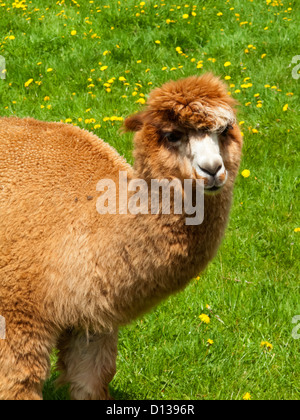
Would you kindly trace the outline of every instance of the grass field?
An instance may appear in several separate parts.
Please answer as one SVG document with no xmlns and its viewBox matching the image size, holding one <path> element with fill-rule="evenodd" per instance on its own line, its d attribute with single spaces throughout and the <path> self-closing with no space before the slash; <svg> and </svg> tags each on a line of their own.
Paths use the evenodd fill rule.
<svg viewBox="0 0 300 420">
<path fill-rule="evenodd" d="M 62 121 L 88 129 L 107 141 L 132 163 L 132 135 L 119 133 L 124 117 L 142 108 L 150 90 L 168 80 L 211 71 L 228 81 L 228 90 L 240 103 L 239 118 L 245 141 L 243 161 L 236 185 L 234 204 L 226 237 L 216 258 L 198 280 L 194 279 L 185 291 L 169 299 L 147 315 L 120 331 L 118 370 L 110 390 L 116 399 L 248 399 L 300 399 L 300 341 L 293 338 L 293 316 L 300 315 L 299 282 L 299 191 L 300 75 L 295 63 L 291 65 L 293 57 L 300 54 L 299 43 L 300 4 L 297 0 L 183 1 L 69 1 L 0 1 L 0 55 L 6 59 L 6 80 L 0 80 L 0 115 L 30 116 L 47 121 Z M 56 376 L 54 354 L 52 378 L 45 385 L 44 395 L 46 399 L 68 399 L 67 389 L 55 390 L 53 382 Z M 209 325 L 198 318 L 202 313 L 210 316 Z M 243 177 L 241 173 L 246 169 L 250 171 L 250 177 Z"/>
</svg>

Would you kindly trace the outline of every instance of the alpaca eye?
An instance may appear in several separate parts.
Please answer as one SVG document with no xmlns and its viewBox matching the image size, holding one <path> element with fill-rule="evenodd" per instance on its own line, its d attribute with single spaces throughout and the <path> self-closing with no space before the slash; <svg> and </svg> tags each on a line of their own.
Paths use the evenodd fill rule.
<svg viewBox="0 0 300 420">
<path fill-rule="evenodd" d="M 224 136 L 226 136 L 228 133 L 228 131 L 233 129 L 233 126 L 232 125 L 228 125 L 225 129 L 221 134 Z"/>
<path fill-rule="evenodd" d="M 168 141 L 172 143 L 176 143 L 180 141 L 182 137 L 182 134 L 178 132 L 167 132 L 169 133 L 165 133 L 164 136 Z"/>
</svg>

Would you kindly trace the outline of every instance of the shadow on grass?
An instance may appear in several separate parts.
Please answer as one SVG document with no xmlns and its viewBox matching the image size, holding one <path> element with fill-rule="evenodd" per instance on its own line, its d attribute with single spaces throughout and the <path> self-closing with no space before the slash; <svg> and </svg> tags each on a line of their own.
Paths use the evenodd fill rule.
<svg viewBox="0 0 300 420">
<path fill-rule="evenodd" d="M 69 401 L 70 397 L 68 387 L 68 385 L 61 387 L 56 386 L 55 382 L 59 375 L 59 373 L 54 373 L 45 383 L 43 391 L 43 397 L 45 401 Z M 129 394 L 125 393 L 118 389 L 114 389 L 110 386 L 110 393 L 114 400 L 136 400 L 138 399 L 136 395 Z"/>
<path fill-rule="evenodd" d="M 65 401 L 70 400 L 69 392 L 68 390 L 68 386 L 58 387 L 56 386 L 55 382 L 59 375 L 59 373 L 55 373 L 51 375 L 51 378 L 46 381 L 44 387 L 43 392 L 43 396 L 44 400 L 57 401 Z"/>
</svg>

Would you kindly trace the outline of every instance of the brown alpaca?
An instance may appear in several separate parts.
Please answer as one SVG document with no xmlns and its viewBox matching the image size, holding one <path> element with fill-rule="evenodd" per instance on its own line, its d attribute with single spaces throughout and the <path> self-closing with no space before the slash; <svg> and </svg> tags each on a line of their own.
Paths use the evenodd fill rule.
<svg viewBox="0 0 300 420">
<path fill-rule="evenodd" d="M 32 119 L 2 118 L 0 123 L 0 314 L 6 320 L 6 340 L 0 340 L 0 399 L 41 399 L 44 382 L 49 372 L 49 354 L 54 347 L 60 349 L 58 367 L 62 373 L 61 382 L 70 384 L 71 398 L 76 399 L 109 399 L 108 385 L 115 373 L 118 328 L 130 322 L 168 296 L 184 288 L 190 280 L 201 272 L 215 255 L 224 233 L 231 204 L 234 181 L 238 171 L 242 145 L 242 138 L 235 120 L 234 100 L 228 96 L 226 86 L 217 78 L 209 74 L 168 83 L 152 92 L 145 110 L 125 120 L 125 129 L 135 131 L 135 164 L 133 168 L 120 157 L 115 150 L 91 133 L 69 125 L 39 122 Z M 150 185 L 151 179 L 203 179 L 206 187 L 203 224 L 194 226 L 186 226 L 186 215 L 99 214 L 96 209 L 98 181 L 106 177 L 119 183 L 119 171 L 127 171 L 128 180 L 143 179 Z"/>
</svg>

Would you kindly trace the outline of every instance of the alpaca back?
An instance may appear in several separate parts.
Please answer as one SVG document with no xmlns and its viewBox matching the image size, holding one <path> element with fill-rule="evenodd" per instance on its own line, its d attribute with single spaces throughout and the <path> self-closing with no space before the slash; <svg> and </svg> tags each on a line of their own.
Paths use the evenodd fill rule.
<svg viewBox="0 0 300 420">
<path fill-rule="evenodd" d="M 87 231 L 97 216 L 96 205 L 96 185 L 101 178 L 118 179 L 119 170 L 126 170 L 130 175 L 132 168 L 117 153 L 113 148 L 89 132 L 65 124 L 40 122 L 32 119 L 0 118 L 0 294 L 0 298 L 6 299 L 9 293 L 19 293 L 24 296 L 29 293 L 32 298 L 40 289 L 40 282 L 43 275 L 44 260 L 51 257 L 51 247 L 57 246 L 61 237 L 75 230 Z"/>
</svg>

